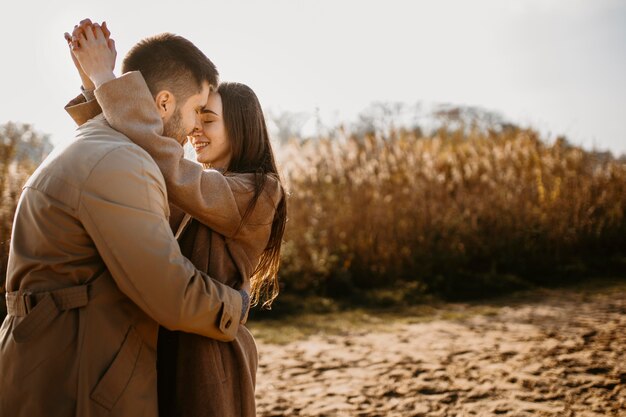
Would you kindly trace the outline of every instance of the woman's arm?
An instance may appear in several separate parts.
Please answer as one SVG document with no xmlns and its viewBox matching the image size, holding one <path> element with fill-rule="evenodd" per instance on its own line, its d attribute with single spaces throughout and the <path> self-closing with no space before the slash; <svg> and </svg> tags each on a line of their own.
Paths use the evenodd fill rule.
<svg viewBox="0 0 626 417">
<path fill-rule="evenodd" d="M 245 180 L 245 176 L 227 177 L 214 170 L 205 170 L 198 164 L 184 158 L 183 148 L 176 140 L 162 135 L 163 123 L 156 109 L 155 101 L 140 72 L 130 72 L 116 79 L 109 67 L 111 57 L 100 36 L 87 36 L 82 38 L 80 48 L 74 52 L 81 66 L 96 85 L 95 95 L 109 124 L 115 129 L 124 134 L 150 154 L 159 167 L 165 179 L 170 201 L 212 229 L 226 237 L 233 238 L 240 229 L 243 214 L 253 194 L 253 182 Z"/>
<path fill-rule="evenodd" d="M 163 136 L 163 122 L 157 111 L 153 98 L 140 72 L 130 72 L 114 80 L 102 84 L 95 92 L 98 101 L 109 124 L 115 129 L 124 134 L 150 154 L 159 167 L 166 181 L 169 201 L 217 232 L 227 237 L 234 237 L 242 221 L 242 214 L 245 209 L 245 201 L 249 201 L 254 189 L 238 177 L 228 177 L 215 170 L 204 170 L 201 165 L 185 159 L 182 145 L 175 139 Z"/>
</svg>

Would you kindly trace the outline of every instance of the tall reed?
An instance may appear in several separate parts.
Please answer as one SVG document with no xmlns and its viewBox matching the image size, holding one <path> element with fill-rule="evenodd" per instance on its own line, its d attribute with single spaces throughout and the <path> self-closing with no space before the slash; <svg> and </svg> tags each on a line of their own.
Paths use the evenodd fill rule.
<svg viewBox="0 0 626 417">
<path fill-rule="evenodd" d="M 317 292 L 332 295 L 363 289 L 401 284 L 422 291 L 438 291 L 450 294 L 516 286 L 524 281 L 543 283 L 577 277 L 623 261 L 626 250 L 626 164 L 571 146 L 562 138 L 547 146 L 532 129 L 507 128 L 500 132 L 451 130 L 443 128 L 431 137 L 421 137 L 410 131 L 398 130 L 385 137 L 370 135 L 363 138 L 352 137 L 342 141 L 324 139 L 302 143 L 292 142 L 281 149 L 281 161 L 290 192 L 290 209 L 281 276 L 286 290 Z"/>
</svg>

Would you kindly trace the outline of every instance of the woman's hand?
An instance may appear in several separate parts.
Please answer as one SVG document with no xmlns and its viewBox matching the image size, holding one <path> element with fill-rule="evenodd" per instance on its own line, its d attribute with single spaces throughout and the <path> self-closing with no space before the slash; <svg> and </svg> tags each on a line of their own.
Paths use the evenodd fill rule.
<svg viewBox="0 0 626 417">
<path fill-rule="evenodd" d="M 71 35 L 67 31 L 64 35 L 67 42 L 70 51 L 70 55 L 75 66 L 78 72 L 81 79 L 83 90 L 94 90 L 95 86 L 91 80 L 83 70 L 81 66 L 73 52 L 72 47 Z"/>
<path fill-rule="evenodd" d="M 71 36 L 65 34 L 66 39 L 70 45 L 74 62 L 83 81 L 83 87 L 87 89 L 89 87 L 98 87 L 104 83 L 115 78 L 113 71 L 117 54 L 115 48 L 115 41 L 109 37 L 110 33 L 105 22 L 101 27 L 98 23 L 92 24 L 89 19 L 84 19 L 79 25 L 75 27 Z M 88 79 L 93 83 L 91 84 L 86 80 Z"/>
</svg>

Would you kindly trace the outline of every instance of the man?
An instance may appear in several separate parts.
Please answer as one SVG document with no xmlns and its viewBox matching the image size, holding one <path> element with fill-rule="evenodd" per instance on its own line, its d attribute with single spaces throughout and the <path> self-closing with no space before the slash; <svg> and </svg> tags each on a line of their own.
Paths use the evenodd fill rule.
<svg viewBox="0 0 626 417">
<path fill-rule="evenodd" d="M 232 340 L 247 312 L 247 295 L 215 282 L 197 270 L 181 253 L 169 226 L 167 193 L 162 174 L 149 155 L 112 127 L 100 116 L 86 122 L 79 128 L 74 142 L 49 156 L 26 183 L 14 220 L 7 276 L 7 316 L 0 330 L 0 416 L 157 416 L 155 353 L 158 325 L 225 341 Z M 217 71 L 208 58 L 186 39 L 166 34 L 142 41 L 131 50 L 125 59 L 123 71 L 141 70 L 154 96 L 168 133 L 179 137 L 190 133 L 201 124 L 197 113 L 207 102 L 210 85 L 217 85 Z M 144 73 L 142 65 L 156 70 Z M 95 36 L 90 29 L 85 36 Z M 156 59 L 164 65 L 153 65 Z"/>
</svg>

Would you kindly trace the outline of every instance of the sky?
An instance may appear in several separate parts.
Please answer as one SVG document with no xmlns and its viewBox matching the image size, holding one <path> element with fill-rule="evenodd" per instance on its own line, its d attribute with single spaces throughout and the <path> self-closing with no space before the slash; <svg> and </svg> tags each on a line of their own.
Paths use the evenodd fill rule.
<svg viewBox="0 0 626 417">
<path fill-rule="evenodd" d="M 95 21 L 106 20 L 117 45 L 118 63 L 134 43 L 145 37 L 166 31 L 186 36 L 217 64 L 222 80 L 245 82 L 255 90 L 264 108 L 278 114 L 283 111 L 319 113 L 323 123 L 351 122 L 372 102 L 443 103 L 481 107 L 502 114 L 507 120 L 540 130 L 547 140 L 563 134 L 572 142 L 588 149 L 613 151 L 614 155 L 626 154 L 626 0 L 404 0 L 310 0 L 154 1 L 138 0 L 97 2 L 84 0 L 67 0 L 60 2 L 22 0 L 3 7 L 0 22 L 1 59 L 0 64 L 0 124 L 9 121 L 32 123 L 39 132 L 49 134 L 55 146 L 72 140 L 74 125 L 62 106 L 79 92 L 80 81 L 73 67 L 63 35 L 86 16 Z"/>
</svg>

